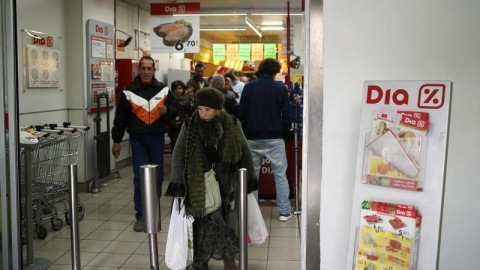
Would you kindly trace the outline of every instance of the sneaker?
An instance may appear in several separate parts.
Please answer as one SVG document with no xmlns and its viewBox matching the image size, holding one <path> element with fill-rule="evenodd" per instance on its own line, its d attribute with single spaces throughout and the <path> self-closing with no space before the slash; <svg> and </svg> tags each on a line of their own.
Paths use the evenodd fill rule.
<svg viewBox="0 0 480 270">
<path fill-rule="evenodd" d="M 279 220 L 283 222 L 289 221 L 292 217 L 292 213 L 288 212 L 290 213 L 284 214 L 280 214 Z"/>
<path fill-rule="evenodd" d="M 134 225 L 134 231 L 137 232 L 142 232 L 144 228 L 143 223 L 143 221 L 141 220 L 137 220 Z"/>
</svg>

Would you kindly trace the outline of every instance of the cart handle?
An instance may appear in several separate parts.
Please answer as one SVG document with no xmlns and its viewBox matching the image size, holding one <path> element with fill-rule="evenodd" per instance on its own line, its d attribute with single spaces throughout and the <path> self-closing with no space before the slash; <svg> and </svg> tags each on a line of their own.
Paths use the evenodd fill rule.
<svg viewBox="0 0 480 270">
<path fill-rule="evenodd" d="M 88 131 L 90 128 L 90 126 L 77 126 L 71 125 L 71 122 L 63 122 L 63 127 L 68 128 L 68 127 L 73 128 L 80 129 L 86 131 Z"/>
</svg>

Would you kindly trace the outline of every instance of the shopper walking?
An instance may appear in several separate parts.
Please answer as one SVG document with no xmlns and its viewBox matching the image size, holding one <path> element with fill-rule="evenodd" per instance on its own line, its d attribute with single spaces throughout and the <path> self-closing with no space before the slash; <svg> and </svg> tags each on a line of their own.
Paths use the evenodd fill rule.
<svg viewBox="0 0 480 270">
<path fill-rule="evenodd" d="M 255 176 L 250 149 L 242 131 L 240 122 L 222 109 L 224 96 L 219 90 L 212 88 L 203 88 L 196 93 L 196 99 L 198 108 L 182 127 L 172 157 L 171 180 L 165 196 L 185 197 L 186 213 L 192 215 L 195 219 L 193 226 L 194 259 L 193 264 L 189 269 L 208 269 L 208 263 L 211 258 L 224 261 L 225 269 L 232 270 L 237 269 L 234 258 L 239 254 L 238 218 L 239 196 L 239 168 L 246 168 L 247 191 L 252 192 L 258 188 L 258 183 Z M 204 173 L 213 168 L 221 191 L 222 207 L 210 214 L 205 215 L 205 184 Z"/>
<path fill-rule="evenodd" d="M 238 113 L 238 117 L 242 123 L 242 126 L 252 152 L 255 170 L 257 177 L 264 158 L 268 159 L 272 168 L 275 181 L 277 206 L 280 214 L 279 221 L 287 221 L 292 217 L 289 195 L 289 185 L 286 176 L 287 162 L 284 139 L 290 132 L 292 123 L 291 106 L 287 89 L 282 83 L 274 81 L 274 77 L 280 70 L 280 65 L 278 61 L 274 59 L 265 59 L 259 66 L 258 73 L 260 74 L 257 80 L 248 83 L 244 87 Z"/>
<path fill-rule="evenodd" d="M 181 80 L 177 80 L 172 82 L 171 87 L 171 92 L 176 101 L 176 113 L 172 119 L 168 120 L 167 125 L 168 123 L 168 135 L 170 139 L 172 152 L 175 146 L 176 141 L 182 125 L 185 120 L 190 116 L 193 111 L 193 106 L 191 106 L 190 100 L 186 90 L 185 84 Z"/>
<path fill-rule="evenodd" d="M 215 75 L 212 80 L 212 88 L 218 89 L 219 90 L 225 95 L 225 99 L 224 106 L 223 106 L 227 112 L 235 116 L 237 116 L 238 109 L 238 105 L 237 101 L 233 92 L 225 88 L 225 79 L 223 76 L 219 75 Z"/>
<path fill-rule="evenodd" d="M 186 83 L 186 86 L 192 86 L 195 92 L 207 85 L 205 85 L 205 81 L 203 77 L 204 72 L 205 68 L 204 64 L 200 63 L 197 63 L 195 66 L 195 73 L 193 77 Z"/>
<path fill-rule="evenodd" d="M 136 212 L 135 217 L 134 231 L 138 232 L 143 231 L 141 194 L 140 183 L 140 166 L 147 164 L 154 164 L 158 165 L 158 174 L 157 183 L 159 196 L 160 196 L 164 173 L 163 167 L 164 143 L 164 135 L 167 131 L 167 120 L 176 114 L 175 99 L 168 95 L 169 90 L 164 84 L 156 80 L 154 76 L 155 70 L 155 62 L 151 57 L 145 56 L 140 59 L 139 64 L 139 73 L 130 84 L 125 87 L 116 109 L 115 116 L 111 133 L 113 141 L 112 153 L 115 158 L 119 157 L 121 150 L 121 144 L 125 131 L 129 133 L 129 139 L 131 147 L 134 177 L 134 203 Z"/>
<path fill-rule="evenodd" d="M 241 100 L 242 93 L 245 85 L 246 84 L 239 80 L 239 78 L 233 73 L 226 73 L 225 76 L 226 77 L 230 78 L 232 81 L 232 88 L 235 93 L 237 93 L 239 99 L 240 98 Z"/>
</svg>

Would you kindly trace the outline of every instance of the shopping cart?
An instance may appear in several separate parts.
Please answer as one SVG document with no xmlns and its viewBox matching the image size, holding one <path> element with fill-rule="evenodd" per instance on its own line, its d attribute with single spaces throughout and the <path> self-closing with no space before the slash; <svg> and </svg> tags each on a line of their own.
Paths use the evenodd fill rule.
<svg viewBox="0 0 480 270">
<path fill-rule="evenodd" d="M 72 126 L 67 121 L 61 126 L 54 124 L 30 127 L 23 129 L 39 140 L 37 144 L 22 148 L 21 153 L 22 160 L 21 164 L 22 170 L 21 188 L 22 215 L 22 225 L 31 222 L 35 225 L 35 230 L 38 238 L 43 239 L 47 236 L 48 232 L 43 223 L 46 219 L 51 221 L 52 230 L 56 231 L 61 230 L 64 225 L 60 215 L 65 214 L 66 223 L 71 225 L 71 221 L 68 203 L 69 197 L 69 181 L 68 168 L 70 164 L 76 164 L 78 160 L 78 150 L 84 137 L 86 132 L 90 129 L 88 126 Z M 79 220 L 84 219 L 85 207 L 83 204 L 79 203 Z M 26 184 L 30 188 L 30 192 L 26 195 Z M 25 209 L 27 202 L 31 209 Z M 21 226 L 25 231 L 28 226 Z M 21 240 L 24 240 L 24 233 Z"/>
</svg>

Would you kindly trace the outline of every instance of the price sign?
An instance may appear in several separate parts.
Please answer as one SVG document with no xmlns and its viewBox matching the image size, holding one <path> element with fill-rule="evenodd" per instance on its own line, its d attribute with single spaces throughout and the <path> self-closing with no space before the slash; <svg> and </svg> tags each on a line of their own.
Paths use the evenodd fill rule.
<svg viewBox="0 0 480 270">
<path fill-rule="evenodd" d="M 213 60 L 216 61 L 224 61 L 225 59 L 225 44 L 213 44 Z"/>
<path fill-rule="evenodd" d="M 151 16 L 151 51 L 154 53 L 197 53 L 200 51 L 199 40 L 199 29 L 200 25 L 199 21 L 199 17 L 184 17 L 162 16 Z"/>
</svg>

